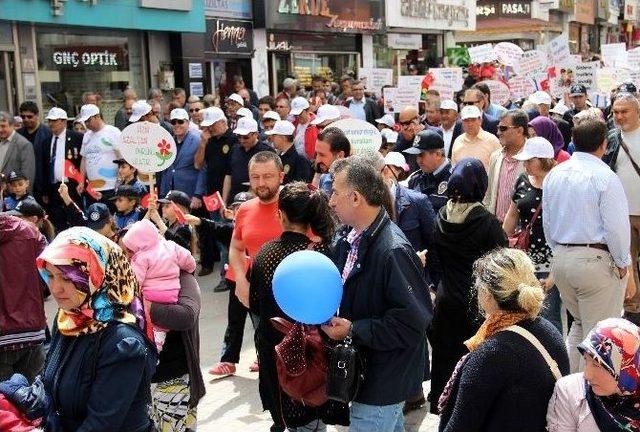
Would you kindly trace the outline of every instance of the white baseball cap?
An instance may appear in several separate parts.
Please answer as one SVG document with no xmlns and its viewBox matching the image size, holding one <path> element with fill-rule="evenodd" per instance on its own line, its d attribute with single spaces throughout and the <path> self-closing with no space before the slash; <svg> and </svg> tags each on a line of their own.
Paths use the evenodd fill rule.
<svg viewBox="0 0 640 432">
<path fill-rule="evenodd" d="M 244 106 L 244 101 L 242 97 L 238 94 L 236 93 L 232 93 L 231 95 L 227 97 L 227 100 L 231 100 L 241 105 L 242 106 Z"/>
<path fill-rule="evenodd" d="M 397 143 L 398 133 L 390 129 L 384 129 L 379 133 L 386 139 L 387 143 Z"/>
<path fill-rule="evenodd" d="M 514 156 L 514 159 L 524 161 L 534 158 L 554 159 L 555 153 L 552 144 L 547 139 L 537 136 L 526 140 L 522 151 Z"/>
<path fill-rule="evenodd" d="M 296 116 L 301 114 L 303 110 L 308 109 L 310 105 L 309 104 L 307 100 L 303 97 L 298 96 L 294 98 L 291 102 L 291 107 L 290 114 Z"/>
<path fill-rule="evenodd" d="M 152 107 L 144 100 L 140 100 L 135 102 L 132 106 L 132 113 L 129 118 L 129 122 L 136 122 L 140 120 L 144 116 L 152 111 Z"/>
<path fill-rule="evenodd" d="M 49 111 L 46 117 L 47 120 L 57 120 L 61 119 L 63 120 L 67 120 L 68 118 L 66 111 L 62 109 L 57 107 L 52 107 Z"/>
<path fill-rule="evenodd" d="M 547 92 L 543 91 L 536 91 L 536 92 L 530 95 L 529 97 L 529 101 L 534 104 L 536 105 L 543 104 L 547 105 L 551 105 L 552 100 L 550 95 Z"/>
<path fill-rule="evenodd" d="M 233 133 L 239 135 L 247 135 L 258 131 L 258 124 L 253 118 L 249 117 L 242 117 L 238 119 L 237 126 Z"/>
<path fill-rule="evenodd" d="M 279 114 L 277 112 L 273 111 L 267 111 L 263 116 L 263 121 L 268 120 L 273 120 L 277 121 L 281 120 L 281 118 Z"/>
<path fill-rule="evenodd" d="M 236 115 L 239 117 L 253 117 L 253 115 L 252 111 L 247 108 L 243 107 L 242 107 L 237 110 Z"/>
<path fill-rule="evenodd" d="M 409 171 L 409 167 L 404 156 L 398 152 L 389 152 L 384 158 L 385 165 L 390 165 L 398 167 L 406 171 Z"/>
<path fill-rule="evenodd" d="M 337 106 L 327 104 L 321 105 L 318 109 L 316 118 L 309 123 L 316 125 L 320 124 L 326 121 L 332 120 L 334 121 L 339 119 L 341 114 Z"/>
<path fill-rule="evenodd" d="M 92 117 L 100 114 L 100 110 L 99 109 L 96 105 L 92 104 L 86 104 L 81 107 L 80 113 L 78 117 L 78 120 L 82 121 L 83 123 L 87 121 L 88 119 Z"/>
<path fill-rule="evenodd" d="M 390 127 L 390 128 L 394 127 L 395 123 L 394 117 L 390 114 L 386 114 L 382 117 L 375 120 L 378 124 L 383 124 Z"/>
<path fill-rule="evenodd" d="M 562 103 L 557 103 L 551 110 L 550 108 L 550 112 L 558 114 L 562 116 L 570 109 L 568 106 Z"/>
<path fill-rule="evenodd" d="M 464 107 L 463 108 L 461 112 L 461 119 L 463 120 L 475 118 L 481 118 L 482 114 L 479 108 L 474 105 L 468 105 Z"/>
<path fill-rule="evenodd" d="M 286 120 L 278 120 L 274 125 L 273 129 L 264 133 L 267 135 L 278 135 L 289 136 L 295 134 L 295 126 L 290 122 Z"/>
<path fill-rule="evenodd" d="M 458 112 L 458 106 L 455 101 L 454 101 L 450 99 L 446 99 L 441 101 L 440 108 L 442 110 L 453 110 L 457 112 Z"/>
<path fill-rule="evenodd" d="M 210 107 L 202 110 L 203 116 L 202 122 L 200 124 L 201 127 L 206 127 L 210 126 L 216 122 L 222 120 L 227 121 L 226 117 L 223 112 L 219 107 Z"/>
<path fill-rule="evenodd" d="M 176 108 L 171 111 L 170 116 L 170 120 L 182 120 L 189 121 L 189 116 L 186 110 L 182 108 Z"/>
</svg>

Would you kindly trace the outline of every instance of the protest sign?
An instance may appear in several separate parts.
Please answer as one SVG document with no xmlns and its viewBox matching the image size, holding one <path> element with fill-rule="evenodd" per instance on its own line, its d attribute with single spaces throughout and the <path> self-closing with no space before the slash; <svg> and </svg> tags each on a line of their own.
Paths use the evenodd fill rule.
<svg viewBox="0 0 640 432">
<path fill-rule="evenodd" d="M 622 69 L 605 68 L 601 68 L 596 70 L 595 86 L 594 90 L 601 92 L 606 93 L 610 92 L 618 83 L 630 79 L 629 71 Z"/>
<path fill-rule="evenodd" d="M 359 154 L 378 151 L 382 142 L 382 138 L 380 133 L 376 127 L 365 121 L 357 119 L 343 119 L 331 124 L 331 126 L 340 129 L 346 136 L 351 144 L 352 154 Z"/>
<path fill-rule="evenodd" d="M 492 45 L 493 44 L 488 43 L 481 45 L 477 46 L 468 48 L 470 59 L 472 63 L 477 63 L 492 62 L 498 59 L 497 57 Z"/>
<path fill-rule="evenodd" d="M 537 90 L 533 79 L 523 76 L 518 76 L 511 79 L 508 83 L 509 89 L 513 100 L 522 98 L 526 98 Z M 493 99 L 493 92 L 492 97 Z"/>
<path fill-rule="evenodd" d="M 426 75 L 404 75 L 398 77 L 398 87 L 420 87 L 422 82 Z"/>
<path fill-rule="evenodd" d="M 510 90 L 508 86 L 504 83 L 500 81 L 494 80 L 485 80 L 481 82 L 485 84 L 489 87 L 491 94 L 491 101 L 502 105 L 510 100 Z"/>
<path fill-rule="evenodd" d="M 122 132 L 118 149 L 125 160 L 132 166 L 141 172 L 148 173 L 153 173 L 162 171 L 171 166 L 176 157 L 177 149 L 176 144 L 171 134 L 158 124 L 145 121 L 134 123 L 126 127 Z"/>
<path fill-rule="evenodd" d="M 514 66 L 516 73 L 520 75 L 530 76 L 539 72 L 545 71 L 548 63 L 547 60 L 547 53 L 540 50 L 532 50 L 524 52 L 519 61 L 518 65 Z"/>
<path fill-rule="evenodd" d="M 438 91 L 439 95 L 440 95 L 440 99 L 453 99 L 454 94 L 456 90 L 455 91 L 454 83 L 450 81 L 440 80 L 436 80 L 429 88 L 429 90 L 433 90 Z"/>
<path fill-rule="evenodd" d="M 386 85 L 393 85 L 393 69 L 365 68 L 359 68 L 359 79 L 363 82 L 366 89 L 379 93 L 382 87 Z"/>
<path fill-rule="evenodd" d="M 636 48 L 631 50 L 627 51 L 627 67 L 632 70 L 635 70 L 640 69 L 640 48 Z"/>
<path fill-rule="evenodd" d="M 627 58 L 626 47 L 625 43 L 615 43 L 611 44 L 605 44 L 601 45 L 601 54 L 602 60 L 606 68 L 607 67 L 618 68 L 627 66 Z"/>
<path fill-rule="evenodd" d="M 394 112 L 400 112 L 404 108 L 408 106 L 412 106 L 418 109 L 421 95 L 421 88 L 418 86 L 407 87 L 405 86 L 400 87 L 399 85 L 396 89 L 393 102 L 393 106 Z"/>
<path fill-rule="evenodd" d="M 395 113 L 394 106 L 395 96 L 397 88 L 395 87 L 388 87 L 383 89 L 384 109 L 384 113 Z"/>
<path fill-rule="evenodd" d="M 596 71 L 600 65 L 598 61 L 593 62 L 586 62 L 576 65 L 574 77 L 575 83 L 584 85 L 588 89 L 592 89 L 594 86 Z"/>
<path fill-rule="evenodd" d="M 521 58 L 524 52 L 519 46 L 513 43 L 509 42 L 500 42 L 494 46 L 494 50 L 499 61 L 504 65 L 513 67 L 519 64 Z"/>
<path fill-rule="evenodd" d="M 568 63 L 573 65 L 576 61 L 571 57 L 571 53 L 569 47 L 568 38 L 567 34 L 564 33 L 550 41 L 547 45 L 547 48 L 550 59 L 551 64 L 557 66 L 564 66 Z"/>
<path fill-rule="evenodd" d="M 454 67 L 451 68 L 430 68 L 429 71 L 434 77 L 434 84 L 441 86 L 443 82 L 447 84 L 446 88 L 452 87 L 454 91 L 461 91 L 464 81 L 462 68 Z M 433 85 L 429 87 L 434 88 Z"/>
</svg>

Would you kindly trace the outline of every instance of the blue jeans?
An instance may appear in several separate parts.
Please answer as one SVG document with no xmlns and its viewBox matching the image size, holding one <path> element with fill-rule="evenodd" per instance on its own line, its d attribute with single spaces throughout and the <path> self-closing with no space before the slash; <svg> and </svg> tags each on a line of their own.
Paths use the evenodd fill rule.
<svg viewBox="0 0 640 432">
<path fill-rule="evenodd" d="M 349 432 L 404 432 L 403 403 L 381 406 L 366 405 L 361 403 L 353 402 L 350 409 L 350 425 Z"/>
<path fill-rule="evenodd" d="M 554 325 L 558 329 L 561 334 L 563 334 L 561 315 L 561 304 L 562 304 L 558 288 L 554 285 L 546 294 L 540 315 Z M 545 279 L 549 276 L 549 272 L 536 272 L 536 277 L 539 279 Z"/>
</svg>

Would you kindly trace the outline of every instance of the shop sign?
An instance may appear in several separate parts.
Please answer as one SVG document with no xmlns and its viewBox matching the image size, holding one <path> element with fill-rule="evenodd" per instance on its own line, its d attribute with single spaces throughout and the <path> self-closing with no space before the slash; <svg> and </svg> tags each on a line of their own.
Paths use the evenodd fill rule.
<svg viewBox="0 0 640 432">
<path fill-rule="evenodd" d="M 595 18 L 595 5 L 593 0 L 583 1 L 575 2 L 574 17 L 573 21 L 578 22 L 585 24 L 594 24 Z"/>
<path fill-rule="evenodd" d="M 329 30 L 334 32 L 355 33 L 373 33 L 383 31 L 383 21 L 378 12 L 381 4 L 368 0 L 347 0 L 339 2 L 331 2 L 327 0 L 308 1 L 290 0 L 266 0 L 269 7 L 277 6 L 276 10 L 271 10 L 269 15 L 268 26 L 274 28 L 313 31 L 324 31 Z"/>
<path fill-rule="evenodd" d="M 388 33 L 387 36 L 388 47 L 398 49 L 418 50 L 422 49 L 422 35 L 418 34 L 391 33 L 390 33 Z"/>
<path fill-rule="evenodd" d="M 212 19 L 207 19 L 207 45 L 205 49 L 206 52 L 217 54 L 224 53 L 230 53 L 251 54 L 253 50 L 252 37 L 253 31 L 251 22 L 230 20 Z"/>
<path fill-rule="evenodd" d="M 498 17 L 519 18 L 531 18 L 531 1 L 486 1 L 482 0 L 478 2 L 476 10 L 477 19 L 485 19 Z"/>
<path fill-rule="evenodd" d="M 476 8 L 476 0 L 400 0 L 400 8 L 397 7 L 397 2 L 389 1 L 386 2 L 386 13 L 387 25 L 391 27 L 445 30 L 455 30 L 468 31 L 475 30 Z"/>
<path fill-rule="evenodd" d="M 53 64 L 57 66 L 61 69 L 72 69 L 95 68 L 118 68 L 123 61 L 123 53 L 121 47 L 89 46 L 84 47 L 61 47 L 58 49 L 54 49 L 52 56 Z"/>
<path fill-rule="evenodd" d="M 204 0 L 205 16 L 210 16 L 226 18 L 238 18 L 249 19 L 253 18 L 251 0 Z"/>
</svg>

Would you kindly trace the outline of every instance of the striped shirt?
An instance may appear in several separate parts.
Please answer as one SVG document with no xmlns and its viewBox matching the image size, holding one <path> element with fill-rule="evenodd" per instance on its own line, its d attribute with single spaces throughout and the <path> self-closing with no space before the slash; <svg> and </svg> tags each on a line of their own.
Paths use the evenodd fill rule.
<svg viewBox="0 0 640 432">
<path fill-rule="evenodd" d="M 616 265 L 621 268 L 628 266 L 631 262 L 630 255 L 630 227 L 628 206 L 622 183 L 614 172 L 596 156 L 582 152 L 575 152 L 569 160 L 552 169 L 543 182 L 543 196 L 542 200 L 544 216 L 543 221 L 544 233 L 548 244 L 554 250 L 558 244 L 590 244 L 599 243 L 606 244 Z"/>
<path fill-rule="evenodd" d="M 346 238 L 347 241 L 350 245 L 350 249 L 348 253 L 346 261 L 342 273 L 342 277 L 343 283 L 345 282 L 352 270 L 357 260 L 358 254 L 358 250 L 359 246 L 362 236 L 363 232 L 359 232 L 354 229 L 352 229 L 349 233 Z"/>
<path fill-rule="evenodd" d="M 522 171 L 520 168 L 521 162 L 507 155 L 503 154 L 499 174 L 496 200 L 495 215 L 499 221 L 503 222 L 510 206 L 516 180 Z"/>
</svg>

